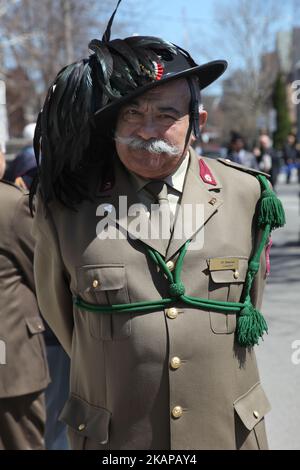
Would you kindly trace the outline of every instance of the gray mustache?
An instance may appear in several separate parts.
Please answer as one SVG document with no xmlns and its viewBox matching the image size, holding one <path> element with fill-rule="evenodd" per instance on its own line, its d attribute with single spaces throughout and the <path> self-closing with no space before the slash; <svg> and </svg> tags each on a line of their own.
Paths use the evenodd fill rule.
<svg viewBox="0 0 300 470">
<path fill-rule="evenodd" d="M 115 140 L 120 143 L 126 145 L 131 148 L 135 150 L 144 150 L 156 154 L 166 153 L 170 156 L 177 156 L 180 154 L 180 150 L 177 146 L 170 144 L 162 139 L 154 139 L 144 140 L 140 138 L 136 137 L 127 137 L 115 136 Z"/>
</svg>

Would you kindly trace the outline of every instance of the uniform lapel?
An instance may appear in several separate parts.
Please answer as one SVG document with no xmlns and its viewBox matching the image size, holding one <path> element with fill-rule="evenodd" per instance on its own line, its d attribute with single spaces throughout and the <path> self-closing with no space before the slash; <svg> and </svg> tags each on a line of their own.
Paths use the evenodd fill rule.
<svg viewBox="0 0 300 470">
<path fill-rule="evenodd" d="M 221 184 L 214 176 L 214 185 L 207 183 L 200 177 L 199 160 L 194 151 L 190 149 L 190 161 L 185 180 L 182 197 L 180 203 L 180 208 L 175 221 L 172 237 L 167 251 L 166 258 L 171 258 L 184 244 L 188 240 L 193 238 L 210 218 L 216 213 L 218 209 L 223 203 L 218 191 L 217 193 L 212 190 L 221 190 Z M 199 210 L 200 216 L 194 214 Z M 205 160 L 206 166 L 210 167 Z M 193 216 L 191 221 L 191 214 Z"/>
</svg>

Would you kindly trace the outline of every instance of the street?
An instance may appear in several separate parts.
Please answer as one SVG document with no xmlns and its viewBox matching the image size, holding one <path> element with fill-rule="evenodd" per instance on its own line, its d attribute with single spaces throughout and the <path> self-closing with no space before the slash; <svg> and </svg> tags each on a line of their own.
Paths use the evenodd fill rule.
<svg viewBox="0 0 300 470">
<path fill-rule="evenodd" d="M 294 177 L 293 183 L 287 185 L 282 181 L 284 175 L 280 175 L 280 182 L 277 188 L 278 195 L 282 200 L 286 213 L 287 223 L 284 229 L 280 229 L 273 232 L 273 245 L 271 251 L 271 273 L 266 287 L 262 309 L 269 327 L 269 333 L 256 349 L 262 383 L 272 406 L 271 412 L 267 416 L 266 421 L 270 450 L 280 449 L 300 450 L 300 362 L 291 359 L 295 356 L 295 351 L 292 347 L 293 342 L 299 340 L 297 350 L 300 346 L 300 249 L 299 238 L 300 224 L 299 201 L 298 195 L 300 188 Z"/>
</svg>

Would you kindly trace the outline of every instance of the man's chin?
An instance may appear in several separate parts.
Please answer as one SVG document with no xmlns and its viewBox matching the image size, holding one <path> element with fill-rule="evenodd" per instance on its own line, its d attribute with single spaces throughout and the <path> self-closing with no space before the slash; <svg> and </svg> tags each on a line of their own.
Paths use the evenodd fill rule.
<svg viewBox="0 0 300 470">
<path fill-rule="evenodd" d="M 138 153 L 137 157 L 144 157 L 147 164 L 151 167 L 152 165 L 156 167 L 156 166 L 160 164 L 162 165 L 167 163 L 165 162 L 170 162 L 168 163 L 174 162 L 174 160 L 178 159 L 179 155 L 171 155 L 167 153 L 161 152 L 163 153 L 153 153 L 149 151 L 143 150 Z"/>
<path fill-rule="evenodd" d="M 150 151 L 141 150 L 143 151 L 138 151 L 138 154 L 132 155 L 132 162 L 135 161 L 135 164 L 131 166 L 131 171 L 140 176 L 144 178 L 150 179 L 152 178 L 157 179 L 162 178 L 172 173 L 177 166 L 178 162 L 178 157 L 174 156 L 170 156 L 169 154 L 165 153 L 158 154 L 149 152 Z M 141 160 L 141 156 L 144 157 Z"/>
</svg>

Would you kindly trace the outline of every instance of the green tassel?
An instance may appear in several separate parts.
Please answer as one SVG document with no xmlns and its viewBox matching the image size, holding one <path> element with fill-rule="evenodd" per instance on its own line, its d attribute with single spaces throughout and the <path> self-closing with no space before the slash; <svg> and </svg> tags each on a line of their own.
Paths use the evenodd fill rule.
<svg viewBox="0 0 300 470">
<path fill-rule="evenodd" d="M 259 338 L 263 336 L 264 332 L 268 332 L 267 324 L 264 318 L 260 312 L 254 308 L 254 306 L 250 303 L 245 303 L 239 315 L 237 329 L 238 341 L 241 346 L 247 346 L 245 347 L 253 346 L 258 343 Z"/>
<path fill-rule="evenodd" d="M 271 230 L 284 226 L 285 222 L 285 215 L 283 207 L 281 202 L 278 198 L 274 192 L 270 187 L 265 177 L 259 175 L 258 179 L 259 179 L 264 188 L 261 195 L 260 202 L 260 208 L 258 220 L 258 223 L 260 227 L 264 226 L 268 224 L 270 225 Z"/>
</svg>

